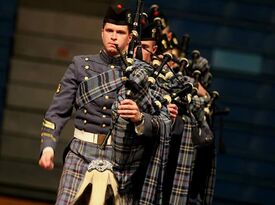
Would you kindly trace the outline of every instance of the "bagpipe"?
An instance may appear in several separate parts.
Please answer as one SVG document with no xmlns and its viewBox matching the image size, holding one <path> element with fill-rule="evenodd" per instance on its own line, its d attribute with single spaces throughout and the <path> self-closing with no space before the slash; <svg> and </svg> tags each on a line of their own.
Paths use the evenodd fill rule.
<svg viewBox="0 0 275 205">
<path fill-rule="evenodd" d="M 112 161 L 113 163 L 113 170 L 119 185 L 119 190 L 121 194 L 126 193 L 131 187 L 133 178 L 144 158 L 144 154 L 146 142 L 146 137 L 140 136 L 135 132 L 135 124 L 130 121 L 119 116 L 117 112 L 120 101 L 126 99 L 132 99 L 137 105 L 141 113 L 148 114 L 152 117 L 149 123 L 158 131 L 158 135 L 164 137 L 169 135 L 170 125 L 170 119 L 167 112 L 155 109 L 154 102 L 157 94 L 150 89 L 149 76 L 155 75 L 151 66 L 144 62 L 133 57 L 136 48 L 140 43 L 138 30 L 143 8 L 143 1 L 138 0 L 135 16 L 132 26 L 132 40 L 129 45 L 127 55 L 122 54 L 120 51 L 119 46 L 116 46 L 124 63 L 124 66 L 122 70 L 123 76 L 123 85 L 119 90 L 115 101 L 112 107 L 112 124 L 111 131 L 113 151 Z M 147 126 L 146 121 L 143 126 Z"/>
<path fill-rule="evenodd" d="M 137 0 L 136 10 L 133 21 L 131 31 L 132 38 L 130 43 L 129 44 L 127 58 L 128 65 L 132 65 L 133 63 L 135 48 L 137 48 L 137 59 L 142 59 L 142 50 L 140 42 L 140 35 L 141 25 L 140 23 L 143 15 L 143 9 L 144 1 L 142 0 Z"/>
<path fill-rule="evenodd" d="M 220 94 L 216 91 L 208 92 L 205 96 L 201 96 L 200 90 L 200 86 L 208 91 L 212 79 L 212 75 L 210 71 L 210 67 L 206 58 L 203 58 L 198 50 L 194 50 L 190 53 L 192 58 L 188 59 L 188 53 L 190 37 L 187 33 L 182 37 L 181 48 L 178 47 L 181 55 L 171 55 L 170 60 L 175 63 L 173 69 L 168 65 L 164 68 L 158 76 L 157 81 L 158 86 L 162 88 L 167 94 L 163 96 L 164 97 L 155 103 L 160 107 L 172 103 L 176 104 L 179 109 L 179 116 L 186 116 L 194 119 L 193 134 L 193 141 L 195 146 L 199 146 L 212 143 L 214 137 L 212 131 L 209 126 L 213 112 L 215 99 L 216 100 Z M 173 54 L 173 47 L 169 47 L 169 42 L 166 42 L 167 37 L 165 36 L 161 41 L 162 46 L 164 47 L 164 51 L 169 50 Z M 160 64 L 156 56 L 152 63 L 155 68 Z M 167 53 L 163 54 L 163 59 L 167 55 Z"/>
<path fill-rule="evenodd" d="M 155 55 L 152 64 L 155 70 L 155 75 L 152 76 L 151 84 L 155 84 L 159 88 L 161 89 L 163 94 L 155 103 L 155 104 L 159 109 L 163 106 L 167 106 L 167 104 L 172 103 L 177 104 L 180 109 L 180 113 L 186 113 L 186 107 L 190 101 L 190 96 L 193 92 L 195 88 L 194 87 L 194 80 L 187 76 L 185 76 L 183 71 L 189 64 L 188 60 L 185 58 L 178 59 L 170 53 L 165 53 L 162 55 L 162 59 Z M 177 71 L 173 68 L 168 65 L 168 61 L 172 61 L 180 65 L 180 69 Z"/>
</svg>

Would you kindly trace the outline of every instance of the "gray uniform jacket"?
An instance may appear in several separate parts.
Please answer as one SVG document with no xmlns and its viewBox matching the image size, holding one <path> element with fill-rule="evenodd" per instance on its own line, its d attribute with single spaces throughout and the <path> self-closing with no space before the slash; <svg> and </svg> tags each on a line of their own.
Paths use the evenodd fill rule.
<svg viewBox="0 0 275 205">
<path fill-rule="evenodd" d="M 117 58 L 109 56 L 102 50 L 98 55 L 89 55 L 75 56 L 72 61 L 61 80 L 59 84 L 56 92 L 54 95 L 53 100 L 46 113 L 42 124 L 41 135 L 41 151 L 46 147 L 52 147 L 54 150 L 63 127 L 71 117 L 73 108 L 75 108 L 75 114 L 74 125 L 77 129 L 92 133 L 105 134 L 109 131 L 111 123 L 111 108 L 116 96 L 116 90 L 106 93 L 94 100 L 80 107 L 76 100 L 79 96 L 77 91 L 81 82 L 86 80 L 110 69 L 121 71 L 122 62 L 121 58 Z M 144 113 L 144 135 L 149 136 L 153 136 L 151 119 L 151 115 Z"/>
</svg>

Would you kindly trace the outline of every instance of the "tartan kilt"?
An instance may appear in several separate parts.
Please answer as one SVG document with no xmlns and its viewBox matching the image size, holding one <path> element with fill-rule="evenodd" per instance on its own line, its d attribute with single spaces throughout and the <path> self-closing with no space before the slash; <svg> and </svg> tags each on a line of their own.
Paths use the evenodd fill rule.
<svg viewBox="0 0 275 205">
<path fill-rule="evenodd" d="M 204 179 L 200 179 L 199 183 L 203 186 L 199 189 L 198 188 L 194 189 L 199 191 L 195 197 L 194 194 L 193 187 L 191 184 L 190 187 L 189 200 L 195 203 L 198 203 L 206 205 L 211 205 L 213 200 L 216 177 L 216 151 L 215 144 L 213 144 L 202 148 L 204 149 L 203 153 L 200 153 L 201 157 L 203 157 L 204 163 L 203 165 L 199 165 L 199 169 L 195 170 L 196 163 L 202 163 L 201 158 L 198 162 L 197 159 L 198 150 L 196 149 L 194 156 L 194 159 L 192 165 L 192 179 L 198 181 L 198 179 L 193 179 L 195 174 L 198 178 L 198 175 L 201 169 L 202 170 L 206 173 L 206 177 L 204 181 L 201 181 Z M 207 163 L 209 167 L 205 171 L 205 163 Z"/>
<path fill-rule="evenodd" d="M 61 177 L 59 184 L 58 192 L 57 196 L 56 205 L 67 205 L 71 204 L 78 190 L 87 170 L 88 165 L 91 161 L 100 157 L 105 158 L 103 159 L 111 160 L 111 156 L 112 148 L 111 146 L 106 146 L 105 150 L 101 151 L 97 145 L 92 143 L 85 142 L 75 138 L 70 142 L 70 148 L 66 156 Z"/>
<path fill-rule="evenodd" d="M 195 125 L 193 120 L 190 117 L 184 116 L 184 127 L 181 140 L 179 153 L 178 154 L 178 158 L 173 182 L 171 194 L 169 202 L 169 205 L 183 205 L 187 204 L 188 196 L 188 192 L 189 188 L 190 180 L 192 173 L 192 162 L 194 153 L 194 149 L 192 141 L 192 130 Z"/>
<path fill-rule="evenodd" d="M 216 148 L 214 151 L 214 155 L 211 161 L 211 170 L 209 175 L 208 176 L 206 184 L 204 200 L 204 204 L 209 205 L 211 205 L 213 200 L 215 188 L 216 176 Z"/>
<path fill-rule="evenodd" d="M 164 120 L 159 124 L 160 133 L 159 142 L 155 145 L 157 145 L 154 149 L 152 146 L 153 152 L 151 156 L 150 155 L 150 160 L 147 168 L 145 177 L 139 201 L 139 205 L 164 205 L 163 200 L 163 187 L 164 183 L 165 171 L 167 167 L 169 151 L 170 135 L 171 128 L 170 121 Z"/>
</svg>

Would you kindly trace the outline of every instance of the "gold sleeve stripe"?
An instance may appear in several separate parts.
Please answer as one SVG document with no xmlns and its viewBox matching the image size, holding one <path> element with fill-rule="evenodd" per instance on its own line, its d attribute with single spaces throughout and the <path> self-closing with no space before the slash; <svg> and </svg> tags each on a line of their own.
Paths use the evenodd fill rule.
<svg viewBox="0 0 275 205">
<path fill-rule="evenodd" d="M 50 133 L 42 132 L 41 135 L 43 137 L 48 137 L 52 139 L 52 141 L 56 142 L 56 138 L 51 134 Z"/>
<path fill-rule="evenodd" d="M 43 126 L 47 128 L 53 129 L 54 131 L 55 127 L 55 124 L 51 122 L 44 119 L 43 122 Z"/>
</svg>

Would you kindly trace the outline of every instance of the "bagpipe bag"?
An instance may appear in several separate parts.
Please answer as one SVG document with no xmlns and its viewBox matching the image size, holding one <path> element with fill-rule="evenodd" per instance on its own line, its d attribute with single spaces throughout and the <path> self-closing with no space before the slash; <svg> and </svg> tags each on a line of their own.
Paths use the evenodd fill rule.
<svg viewBox="0 0 275 205">
<path fill-rule="evenodd" d="M 154 102 L 161 94 L 150 88 L 150 84 L 148 82 L 148 76 L 150 76 L 153 70 L 149 65 L 139 60 L 135 60 L 132 73 L 128 76 L 128 82 L 123 85 L 119 91 L 117 99 L 113 105 L 113 128 L 112 132 L 113 144 L 113 170 L 119 184 L 119 188 L 121 192 L 125 191 L 132 181 L 132 178 L 139 167 L 144 157 L 150 157 L 145 179 L 146 189 L 149 187 L 151 193 L 153 192 L 156 194 L 149 196 L 154 198 L 160 191 L 165 167 L 168 154 L 169 142 L 169 135 L 171 127 L 171 123 L 167 108 L 164 107 L 160 110 L 155 108 Z M 157 136 L 153 136 L 156 140 L 157 145 L 151 156 L 144 156 L 144 151 L 146 139 L 146 136 L 138 136 L 136 133 L 134 124 L 118 116 L 117 109 L 120 101 L 126 98 L 127 89 L 131 89 L 133 94 L 132 98 L 137 104 L 141 112 L 149 114 L 152 116 L 151 123 L 159 130 L 155 132 Z"/>
</svg>

